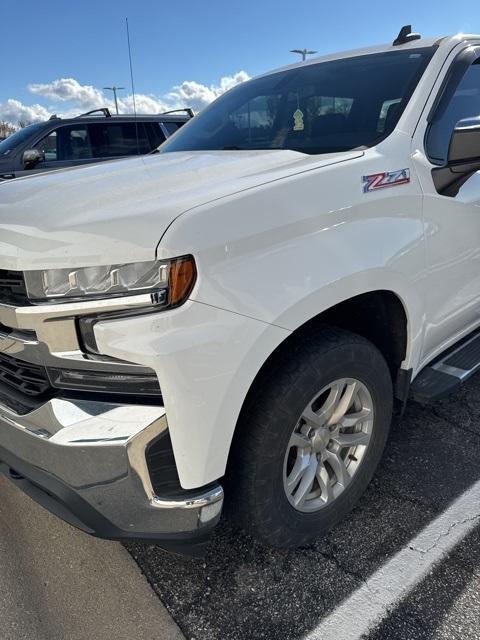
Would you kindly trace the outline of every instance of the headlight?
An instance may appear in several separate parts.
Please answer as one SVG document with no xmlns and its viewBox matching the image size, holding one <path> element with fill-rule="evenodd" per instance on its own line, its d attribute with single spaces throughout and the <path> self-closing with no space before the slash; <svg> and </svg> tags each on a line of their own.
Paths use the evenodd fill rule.
<svg viewBox="0 0 480 640">
<path fill-rule="evenodd" d="M 176 306 L 180 304 L 189 296 L 195 282 L 196 274 L 195 262 L 192 256 L 160 261 L 119 264 L 107 266 L 31 271 L 24 272 L 25 283 L 29 299 L 34 303 L 49 302 L 70 302 L 75 300 L 96 299 L 150 293 L 155 294 L 155 303 Z"/>
</svg>

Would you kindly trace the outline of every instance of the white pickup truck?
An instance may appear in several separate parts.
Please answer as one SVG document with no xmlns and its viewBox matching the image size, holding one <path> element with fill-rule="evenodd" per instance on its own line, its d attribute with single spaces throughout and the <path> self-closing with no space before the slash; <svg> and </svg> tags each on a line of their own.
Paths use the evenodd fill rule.
<svg viewBox="0 0 480 640">
<path fill-rule="evenodd" d="M 425 40 L 404 27 L 393 44 L 326 57 L 274 71 L 232 89 L 176 133 L 153 155 L 22 179 L 0 185 L 0 460 L 2 470 L 41 504 L 89 533 L 113 539 L 147 539 L 174 550 L 200 551 L 220 517 L 224 500 L 246 530 L 270 545 L 295 548 L 325 531 L 350 510 L 366 488 L 382 455 L 395 403 L 401 408 L 409 396 L 429 402 L 453 391 L 480 366 L 480 190 L 480 36 L 466 35 Z"/>
</svg>

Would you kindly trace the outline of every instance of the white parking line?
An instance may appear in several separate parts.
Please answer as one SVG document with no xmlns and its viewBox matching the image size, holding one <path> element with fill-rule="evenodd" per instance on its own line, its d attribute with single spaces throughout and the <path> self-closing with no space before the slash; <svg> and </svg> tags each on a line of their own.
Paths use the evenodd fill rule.
<svg viewBox="0 0 480 640">
<path fill-rule="evenodd" d="M 400 600 L 406 596 L 432 569 L 459 542 L 480 522 L 480 480 L 455 501 L 404 548 L 371 576 L 350 596 L 345 600 L 312 631 L 303 638 L 307 640 L 353 640 L 358 640 L 378 624 Z"/>
</svg>

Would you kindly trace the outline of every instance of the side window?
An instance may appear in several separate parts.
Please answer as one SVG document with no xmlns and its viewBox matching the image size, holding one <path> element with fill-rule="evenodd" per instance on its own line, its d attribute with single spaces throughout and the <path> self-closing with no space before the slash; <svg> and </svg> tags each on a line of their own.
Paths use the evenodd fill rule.
<svg viewBox="0 0 480 640">
<path fill-rule="evenodd" d="M 165 128 L 168 132 L 170 136 L 174 133 L 179 129 L 181 125 L 180 123 L 172 122 L 164 122 L 163 124 Z"/>
<path fill-rule="evenodd" d="M 259 146 L 268 141 L 268 148 L 277 148 L 285 146 L 301 150 L 305 145 L 312 145 L 329 136 L 341 134 L 347 130 L 349 118 L 354 102 L 352 97 L 319 94 L 315 85 L 307 84 L 298 87 L 297 91 L 291 91 L 285 96 L 275 94 L 258 96 L 243 105 L 230 115 L 230 122 L 234 127 L 233 132 L 237 132 L 237 138 L 240 148 L 243 144 Z"/>
<path fill-rule="evenodd" d="M 399 113 L 401 98 L 397 98 L 384 101 L 382 104 L 377 125 L 377 132 L 382 133 L 386 132 L 393 128 L 391 125 L 394 119 L 398 119 L 397 117 Z"/>
<path fill-rule="evenodd" d="M 312 95 L 306 100 L 307 110 L 308 114 L 312 117 L 321 116 L 331 114 L 340 114 L 346 117 L 349 115 L 353 102 L 353 98 L 349 98 L 328 96 L 322 96 Z"/>
<path fill-rule="evenodd" d="M 153 150 L 159 147 L 165 140 L 165 136 L 162 130 L 161 131 L 160 123 L 156 122 L 146 122 L 145 124 L 147 131 L 150 143 L 150 149 L 148 150 Z"/>
<path fill-rule="evenodd" d="M 92 152 L 87 129 L 85 125 L 73 125 L 69 126 L 63 126 L 51 132 L 33 147 L 44 153 L 46 162 L 65 161 L 88 159 L 92 158 Z"/>
<path fill-rule="evenodd" d="M 92 145 L 94 150 L 94 157 L 101 158 L 136 155 L 137 153 L 144 154 L 150 152 L 150 145 L 143 122 L 111 123 L 106 123 L 102 122 L 88 125 L 92 141 Z M 137 140 L 137 131 L 138 133 L 138 143 Z"/>
<path fill-rule="evenodd" d="M 307 136 L 312 140 L 326 140 L 329 135 L 335 134 L 342 135 L 348 130 L 349 116 L 354 102 L 353 98 L 338 96 L 330 96 L 316 95 L 315 93 L 306 99 L 306 114 L 305 121 L 303 122 Z M 316 87 L 311 87 L 310 90 L 315 91 Z"/>
<path fill-rule="evenodd" d="M 52 131 L 45 137 L 33 147 L 44 154 L 45 160 L 46 162 L 50 162 L 58 160 L 57 143 L 57 131 Z"/>
<path fill-rule="evenodd" d="M 275 96 L 257 96 L 242 106 L 230 115 L 230 120 L 238 130 L 248 130 L 251 137 L 256 137 L 264 129 L 272 127 L 276 113 L 278 108 L 277 101 Z"/>
<path fill-rule="evenodd" d="M 478 59 L 468 68 L 449 101 L 446 105 L 440 104 L 428 131 L 426 141 L 426 149 L 429 157 L 433 162 L 445 163 L 447 157 L 449 144 L 452 132 L 458 122 L 465 118 L 476 117 L 480 116 L 480 59 Z"/>
<path fill-rule="evenodd" d="M 57 160 L 64 161 L 88 159 L 92 157 L 92 151 L 86 125 L 71 125 L 62 127 L 57 130 L 58 141 L 57 142 Z"/>
<path fill-rule="evenodd" d="M 241 144 L 247 142 L 250 144 L 261 145 L 263 141 L 274 136 L 275 125 L 280 105 L 280 98 L 276 95 L 261 95 L 255 97 L 244 104 L 235 111 L 229 114 L 229 120 L 230 132 L 234 135 L 233 139 Z"/>
</svg>

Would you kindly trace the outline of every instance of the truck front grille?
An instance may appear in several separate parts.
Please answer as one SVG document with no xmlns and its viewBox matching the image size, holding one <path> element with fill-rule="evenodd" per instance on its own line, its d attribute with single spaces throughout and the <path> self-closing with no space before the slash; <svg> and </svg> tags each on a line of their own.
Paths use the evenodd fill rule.
<svg viewBox="0 0 480 640">
<path fill-rule="evenodd" d="M 38 365 L 22 361 L 10 356 L 0 353 L 0 382 L 21 393 L 31 397 L 40 396 L 52 390 L 48 377 L 46 369 Z"/>
<path fill-rule="evenodd" d="M 23 273 L 19 271 L 5 270 L 0 269 L 0 303 L 8 304 L 23 305 L 29 304 Z"/>
</svg>

